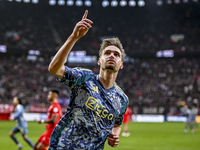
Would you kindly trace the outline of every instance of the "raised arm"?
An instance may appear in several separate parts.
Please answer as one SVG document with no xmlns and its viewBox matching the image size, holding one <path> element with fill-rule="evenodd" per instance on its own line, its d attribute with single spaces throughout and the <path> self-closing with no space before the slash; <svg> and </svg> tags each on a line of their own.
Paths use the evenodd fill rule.
<svg viewBox="0 0 200 150">
<path fill-rule="evenodd" d="M 89 28 L 93 27 L 91 25 L 93 22 L 91 20 L 87 19 L 88 11 L 86 10 L 82 18 L 82 20 L 77 23 L 72 33 L 67 40 L 62 46 L 56 54 L 52 60 L 50 64 L 48 69 L 50 73 L 59 78 L 60 79 L 62 79 L 64 75 L 65 68 L 64 64 L 67 59 L 69 53 L 73 47 L 74 45 L 78 40 L 79 39 L 86 34 L 89 29 Z"/>
</svg>

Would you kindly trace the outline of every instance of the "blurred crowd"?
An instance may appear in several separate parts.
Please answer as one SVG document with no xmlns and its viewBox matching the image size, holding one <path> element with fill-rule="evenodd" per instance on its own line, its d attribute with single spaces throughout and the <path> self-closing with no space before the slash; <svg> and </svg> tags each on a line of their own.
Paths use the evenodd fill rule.
<svg viewBox="0 0 200 150">
<path fill-rule="evenodd" d="M 191 59 L 185 58 L 174 58 L 172 59 L 135 59 L 133 64 L 125 64 L 125 69 L 119 73 L 118 83 L 126 93 L 130 99 L 130 106 L 134 107 L 136 106 L 142 112 L 143 107 L 157 107 L 157 108 L 161 106 L 168 110 L 172 107 L 176 107 L 176 111 L 171 112 L 179 114 L 179 109 L 186 104 L 190 107 L 194 102 L 199 104 L 200 96 L 200 74 L 199 67 L 200 62 L 199 58 L 189 58 Z"/>
<path fill-rule="evenodd" d="M 90 7 L 89 10 L 88 18 L 94 22 L 93 27 L 84 38 L 84 42 L 79 42 L 75 45 L 74 50 L 86 50 L 87 54 L 94 55 L 98 53 L 100 43 L 103 38 L 108 37 L 116 36 L 120 38 L 128 55 L 133 56 L 137 53 L 154 53 L 160 50 L 172 49 L 176 52 L 193 52 L 197 51 L 200 52 L 200 14 L 199 3 L 195 5 L 175 5 L 152 8 L 149 6 L 142 9 L 137 7 L 133 8 L 132 7 L 124 8 L 108 8 L 110 9 Z M 46 52 L 55 52 L 62 44 L 71 33 L 75 25 L 81 18 L 86 8 L 81 8 L 49 7 L 30 7 L 27 5 L 26 7 L 14 6 L 10 6 L 12 9 L 5 7 L 0 10 L 0 19 L 2 23 L 0 26 L 0 44 L 13 48 L 28 49 L 35 49 Z M 171 38 L 173 34 L 175 37 Z"/>
<path fill-rule="evenodd" d="M 145 107 L 159 107 L 161 106 L 166 108 L 175 107 L 179 108 L 185 104 L 191 106 L 195 99 L 199 105 L 200 95 L 200 58 L 194 58 L 190 59 L 184 58 L 172 58 L 170 59 L 134 59 L 133 63 L 124 63 L 124 68 L 120 70 L 116 82 L 124 91 L 128 96 L 130 100 L 129 104 L 131 108 L 136 107 L 139 109 Z M 0 103 L 11 103 L 14 96 L 17 95 L 22 98 L 25 105 L 35 105 L 48 104 L 47 98 L 48 90 L 52 88 L 58 88 L 60 91 L 60 98 L 69 98 L 69 88 L 66 86 L 57 82 L 54 76 L 48 72 L 48 66 L 51 59 L 40 58 L 35 61 L 29 61 L 23 56 L 19 57 L 9 56 L 1 56 L 0 63 Z M 98 74 L 98 65 L 91 67 L 87 67 L 97 74 Z"/>
<path fill-rule="evenodd" d="M 116 36 L 120 39 L 128 56 L 135 60 L 124 64 L 124 69 L 119 72 L 117 82 L 129 97 L 130 101 L 130 107 L 137 107 L 139 112 L 144 107 L 157 107 L 162 106 L 166 108 L 174 106 L 178 108 L 186 104 L 191 105 L 194 101 L 199 103 L 200 97 L 200 61 L 198 57 L 194 58 L 188 58 L 152 59 L 149 58 L 145 59 L 134 58 L 134 54 L 141 53 L 154 53 L 160 50 L 172 49 L 176 52 L 200 52 L 200 11 L 199 6 L 181 5 L 178 8 L 175 4 L 174 6 L 151 8 L 117 8 L 103 9 L 89 8 L 88 16 L 94 23 L 92 28 L 85 37 L 76 43 L 73 50 L 86 50 L 88 55 L 98 55 L 99 47 L 103 38 Z M 27 60 L 26 55 L 14 56 L 15 55 L 0 54 L 0 103 L 11 103 L 13 96 L 18 95 L 22 98 L 25 105 L 36 105 L 47 104 L 47 93 L 50 88 L 58 88 L 60 91 L 60 98 L 69 98 L 69 88 L 57 82 L 53 76 L 48 71 L 48 66 L 50 62 L 50 56 L 48 53 L 55 53 L 71 33 L 75 25 L 81 18 L 85 8 L 76 8 L 76 10 L 61 7 L 58 9 L 54 7 L 47 9 L 43 6 L 37 7 L 22 7 L 18 6 L 1 7 L 0 12 L 0 19 L 2 23 L 0 25 L 0 45 L 6 45 L 9 49 L 24 50 L 35 49 L 47 54 L 34 61 Z M 88 67 L 96 73 L 98 73 L 98 66 Z M 171 35 L 178 35 L 184 38 L 179 39 L 176 37 L 172 40 Z"/>
</svg>

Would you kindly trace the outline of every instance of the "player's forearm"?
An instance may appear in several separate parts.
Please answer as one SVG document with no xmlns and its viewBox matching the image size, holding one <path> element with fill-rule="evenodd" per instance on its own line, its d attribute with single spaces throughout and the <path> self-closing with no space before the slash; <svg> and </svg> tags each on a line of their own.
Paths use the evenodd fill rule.
<svg viewBox="0 0 200 150">
<path fill-rule="evenodd" d="M 52 115 L 52 117 L 50 119 L 46 120 L 44 120 L 44 123 L 55 123 L 57 119 L 57 115 Z"/>
<path fill-rule="evenodd" d="M 119 136 L 121 132 L 121 126 L 114 126 L 112 130 L 112 132 L 113 132 Z"/>
<path fill-rule="evenodd" d="M 73 36 L 72 34 L 62 46 L 56 54 L 52 60 L 49 66 L 49 72 L 58 77 L 58 78 L 62 78 L 62 77 L 64 73 L 64 66 L 65 62 L 67 59 L 69 53 L 78 39 L 73 37 Z"/>
<path fill-rule="evenodd" d="M 55 122 L 51 119 L 47 120 L 45 120 L 44 123 L 53 123 Z"/>
<path fill-rule="evenodd" d="M 52 119 L 44 120 L 43 118 L 42 121 L 41 119 L 39 123 L 54 123 L 56 122 Z"/>
<path fill-rule="evenodd" d="M 20 115 L 15 113 L 13 117 L 14 120 L 16 120 L 19 116 Z"/>
</svg>

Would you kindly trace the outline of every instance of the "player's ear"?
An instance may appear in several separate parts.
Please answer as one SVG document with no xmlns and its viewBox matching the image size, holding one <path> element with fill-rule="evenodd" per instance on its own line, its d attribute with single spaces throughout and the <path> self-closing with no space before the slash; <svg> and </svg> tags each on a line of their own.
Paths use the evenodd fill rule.
<svg viewBox="0 0 200 150">
<path fill-rule="evenodd" d="M 123 63 L 122 61 L 120 68 L 121 69 L 123 69 Z"/>
<path fill-rule="evenodd" d="M 100 66 L 101 65 L 100 61 L 100 57 L 98 60 L 98 65 Z"/>
</svg>

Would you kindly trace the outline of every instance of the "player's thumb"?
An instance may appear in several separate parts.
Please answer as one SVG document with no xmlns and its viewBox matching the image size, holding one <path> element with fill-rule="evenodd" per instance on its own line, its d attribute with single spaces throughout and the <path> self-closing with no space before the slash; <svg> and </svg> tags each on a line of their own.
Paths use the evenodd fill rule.
<svg viewBox="0 0 200 150">
<path fill-rule="evenodd" d="M 114 132 L 111 132 L 109 136 L 109 137 L 113 137 L 115 135 Z"/>
</svg>

